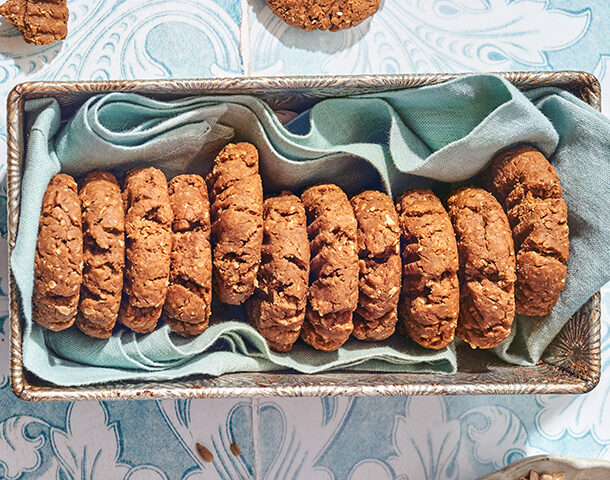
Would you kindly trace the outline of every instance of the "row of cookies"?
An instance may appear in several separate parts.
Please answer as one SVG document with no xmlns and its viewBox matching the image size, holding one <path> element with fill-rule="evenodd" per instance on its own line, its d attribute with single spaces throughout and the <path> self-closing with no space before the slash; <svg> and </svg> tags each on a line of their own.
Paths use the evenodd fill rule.
<svg viewBox="0 0 610 480">
<path fill-rule="evenodd" d="M 110 336 L 116 319 L 141 334 L 152 331 L 161 315 L 175 333 L 187 336 L 199 334 L 208 326 L 213 284 L 218 299 L 229 304 L 245 304 L 251 321 L 276 351 L 289 351 L 298 337 L 319 350 L 337 350 L 350 336 L 369 341 L 383 340 L 393 334 L 399 315 L 408 336 L 427 348 L 442 348 L 451 342 L 455 333 L 473 346 L 485 348 L 495 345 L 508 336 L 515 308 L 513 286 L 517 277 L 517 308 L 521 313 L 541 314 L 550 312 L 563 286 L 567 256 L 567 214 L 555 172 L 541 154 L 530 147 L 518 147 L 498 155 L 491 172 L 493 190 L 508 208 L 518 253 L 516 270 L 510 224 L 499 203 L 486 191 L 472 187 L 460 190 L 448 198 L 449 213 L 430 190 L 417 190 L 403 194 L 395 207 L 391 199 L 381 192 L 367 191 L 350 199 L 336 185 L 318 185 L 305 190 L 300 199 L 288 192 L 264 200 L 256 147 L 244 143 L 225 147 L 216 158 L 207 183 L 197 175 L 180 175 L 167 183 L 163 174 L 154 168 L 133 170 L 127 174 L 122 196 L 116 179 L 107 172 L 93 172 L 86 178 L 79 192 L 72 177 L 59 174 L 50 181 L 43 203 L 35 267 L 34 319 L 48 328 L 60 330 L 74 323 L 88 335 L 103 338 Z M 555 255 L 555 250 L 565 248 L 565 256 Z"/>
</svg>

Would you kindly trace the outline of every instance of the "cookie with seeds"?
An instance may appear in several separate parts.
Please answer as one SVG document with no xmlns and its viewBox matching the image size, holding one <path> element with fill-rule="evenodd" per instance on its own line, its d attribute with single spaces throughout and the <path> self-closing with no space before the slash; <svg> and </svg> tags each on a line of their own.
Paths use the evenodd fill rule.
<svg viewBox="0 0 610 480">
<path fill-rule="evenodd" d="M 269 6 L 274 14 L 290 25 L 303 30 L 325 30 L 336 31 L 356 26 L 377 12 L 381 0 L 266 0 Z"/>
<path fill-rule="evenodd" d="M 515 314 L 514 284 L 516 279 L 514 247 L 508 219 L 501 206 L 491 193 L 477 187 L 464 187 L 453 192 L 447 200 L 448 210 L 455 232 L 459 255 L 460 311 L 456 335 L 475 348 L 490 348 L 496 346 L 508 337 Z"/>
<path fill-rule="evenodd" d="M 402 255 L 403 265 L 403 284 L 399 314 L 402 323 L 409 337 L 424 348 L 438 349 L 446 347 L 453 341 L 459 313 L 458 252 L 454 231 L 449 217 L 440 200 L 432 191 L 425 189 L 407 191 L 398 199 L 397 206 L 403 241 Z"/>
<path fill-rule="evenodd" d="M 250 321 L 267 340 L 269 347 L 276 351 L 283 352 L 291 350 L 294 342 L 298 339 L 304 319 L 307 301 L 310 253 L 305 210 L 299 198 L 289 192 L 283 192 L 280 196 L 268 198 L 263 203 L 263 232 L 262 259 L 258 274 L 258 286 L 253 296 L 248 300 L 247 308 Z"/>
<path fill-rule="evenodd" d="M 262 182 L 260 177 L 258 152 L 254 146 L 248 143 L 228 144 L 216 157 L 212 170 L 208 177 L 208 185 L 210 189 L 213 251 L 214 283 L 218 297 L 224 303 L 235 305 L 241 304 L 253 294 L 260 261 L 263 236 L 263 197 Z"/>
<path fill-rule="evenodd" d="M 125 251 L 124 225 L 125 219 L 123 199 L 119 185 L 114 175 L 108 172 L 97 170 L 87 174 L 79 193 L 82 210 L 83 254 L 83 278 L 80 295 L 79 313 L 76 319 L 76 326 L 87 335 L 97 338 L 107 338 L 111 336 L 116 321 L 121 300 Z"/>
<path fill-rule="evenodd" d="M 311 258 L 310 265 L 310 286 L 305 320 L 301 333 L 301 338 L 316 349 L 328 351 L 336 350 L 346 342 L 353 330 L 352 317 L 358 303 L 358 284 L 357 223 L 353 209 L 345 193 L 337 185 L 327 184 L 312 187 L 306 190 L 301 197 L 307 216 L 307 230 L 310 243 Z"/>
<path fill-rule="evenodd" d="M 569 253 L 569 229 L 567 221 L 567 207 L 562 195 L 562 190 L 555 170 L 542 153 L 533 147 L 526 145 L 518 145 L 498 153 L 492 163 L 490 170 L 490 182 L 493 192 L 505 208 L 511 225 L 516 253 L 517 274 L 516 291 L 516 312 L 527 315 L 547 315 L 557 302 L 566 282 Z"/>
<path fill-rule="evenodd" d="M 400 232 L 398 217 L 391 198 L 380 191 L 366 191 L 350 199 L 358 225 L 357 242 L 359 261 L 359 300 L 353 322 L 354 326 L 353 334 L 358 340 L 375 341 L 386 339 L 394 333 L 397 317 L 397 307 L 400 294 L 401 281 Z"/>
<path fill-rule="evenodd" d="M 191 336 L 200 334 L 207 328 L 211 311 L 212 291 L 212 264 L 210 238 L 210 220 L 208 192 L 204 179 L 197 175 L 180 175 L 169 181 L 169 196 L 174 218 L 172 226 L 172 247 L 169 284 L 164 310 L 164 319 L 174 333 L 184 336 Z"/>
<path fill-rule="evenodd" d="M 48 44 L 65 39 L 67 35 L 67 26 L 69 14 L 66 0 L 9 0 L 0 6 L 0 13 L 5 19 L 19 28 L 21 34 L 26 42 L 41 45 Z"/>
<path fill-rule="evenodd" d="M 34 286 L 32 302 L 33 312 L 33 320 L 48 329 L 55 331 L 63 330 L 73 325 L 76 317 L 82 280 L 83 254 L 83 243 L 81 217 L 81 206 L 76 182 L 71 176 L 64 174 L 57 174 L 50 181 L 43 197 L 34 263 Z"/>
<path fill-rule="evenodd" d="M 169 281 L 173 213 L 171 208 L 166 177 L 161 171 L 153 167 L 142 169 L 132 169 L 127 173 L 124 186 L 123 196 L 125 207 L 126 259 L 125 264 L 123 296 L 118 318 L 120 322 L 137 333 L 148 333 L 154 330 L 166 298 Z"/>
</svg>

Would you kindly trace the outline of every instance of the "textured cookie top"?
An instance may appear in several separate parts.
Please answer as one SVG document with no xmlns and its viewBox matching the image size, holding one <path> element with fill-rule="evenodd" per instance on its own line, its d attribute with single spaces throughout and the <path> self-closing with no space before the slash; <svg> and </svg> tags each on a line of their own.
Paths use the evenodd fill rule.
<svg viewBox="0 0 610 480">
<path fill-rule="evenodd" d="M 534 197 L 547 198 L 559 198 L 563 194 L 556 172 L 552 166 L 540 151 L 528 145 L 517 145 L 499 153 L 492 161 L 490 182 L 492 189 L 503 202 L 505 208 L 510 209 L 522 200 L 529 191 Z"/>
<path fill-rule="evenodd" d="M 214 279 L 220 301 L 231 304 L 241 304 L 253 293 L 261 255 L 263 219 L 262 213 L 263 205 L 263 194 L 261 177 L 258 172 L 258 153 L 255 147 L 248 143 L 228 144 L 219 154 L 214 161 L 213 168 L 207 179 L 210 189 L 213 242 L 215 246 L 213 254 L 215 271 Z"/>
<path fill-rule="evenodd" d="M 354 27 L 375 13 L 379 8 L 380 0 L 266 0 L 275 15 L 294 27 L 306 30 L 329 30 L 334 31 Z"/>
<path fill-rule="evenodd" d="M 207 187 L 203 178 L 197 175 L 180 175 L 172 179 L 169 184 L 170 201 L 174 215 L 170 272 L 170 283 L 164 308 L 164 318 L 174 333 L 186 336 L 197 335 L 206 330 L 211 309 L 212 265 L 210 239 L 210 220 Z"/>
<path fill-rule="evenodd" d="M 405 283 L 405 287 L 420 291 L 431 280 L 437 280 L 446 273 L 456 273 L 458 269 L 458 261 L 456 241 L 452 225 L 448 215 L 439 199 L 432 191 L 425 189 L 406 191 L 399 199 L 396 205 L 403 234 L 407 244 L 405 248 L 405 266 L 410 264 L 412 268 L 404 270 L 414 274 L 413 268 L 417 268 L 419 281 L 412 277 L 411 282 Z"/>
<path fill-rule="evenodd" d="M 28 0 L 26 4 L 24 22 L 24 28 L 21 30 L 25 40 L 30 43 L 39 44 L 49 44 L 55 41 L 63 40 L 67 35 L 67 27 L 69 12 L 67 7 L 66 0 Z"/>
<path fill-rule="evenodd" d="M 258 290 L 248 303 L 248 313 L 255 326 L 267 340 L 270 347 L 278 351 L 288 351 L 297 339 L 304 319 L 308 288 L 310 251 L 306 228 L 306 214 L 300 199 L 289 192 L 283 192 L 280 196 L 267 198 L 264 203 L 264 229 L 261 264 L 258 274 Z"/>
<path fill-rule="evenodd" d="M 123 282 L 124 252 L 125 241 L 124 236 L 124 206 L 120 189 L 115 177 L 110 173 L 98 170 L 90 173 L 85 179 L 79 194 L 82 207 L 83 235 L 83 257 L 84 261 L 83 280 L 79 309 L 81 314 L 77 319 L 77 326 L 85 333 L 91 336 L 105 338 L 111 335 L 119 307 Z"/>
<path fill-rule="evenodd" d="M 545 199 L 535 198 L 528 195 L 523 201 L 508 212 L 509 221 L 514 222 L 513 235 L 516 250 L 536 251 L 546 256 L 553 257 L 566 264 L 569 257 L 569 229 L 567 223 L 567 207 L 565 201 L 561 198 L 551 198 Z"/>
<path fill-rule="evenodd" d="M 130 297 L 129 302 L 133 307 L 146 308 L 160 307 L 165 299 L 168 284 L 171 243 L 171 225 L 174 217 L 170 204 L 166 178 L 159 169 L 151 168 L 131 170 L 127 173 L 123 195 L 126 211 L 125 223 L 126 239 L 126 250 L 125 291 Z"/>
<path fill-rule="evenodd" d="M 360 256 L 373 257 L 385 257 L 399 253 L 400 230 L 398 222 L 398 217 L 391 198 L 387 195 L 378 191 L 366 191 L 352 198 L 351 202 L 358 224 L 357 244 Z"/>
<path fill-rule="evenodd" d="M 192 286 L 200 294 L 199 288 L 211 289 L 211 279 L 210 232 L 209 203 L 205 181 L 199 175 L 181 175 L 172 179 L 169 184 L 170 201 L 175 215 L 173 225 L 173 243 L 171 260 L 171 280 L 184 283 L 193 282 Z"/>
<path fill-rule="evenodd" d="M 170 203 L 166 177 L 161 171 L 153 167 L 142 169 L 133 169 L 127 172 L 125 180 L 125 187 L 123 193 L 126 214 L 125 223 L 127 233 L 136 235 L 140 233 L 145 234 L 144 223 L 150 222 L 165 225 L 171 225 L 173 218 L 173 214 Z"/>
<path fill-rule="evenodd" d="M 19 28 L 21 34 L 26 42 L 40 45 L 45 44 L 49 44 L 55 41 L 63 40 L 67 34 L 67 25 L 69 13 L 67 7 L 66 0 L 8 0 L 0 6 L 0 13 L 5 19 Z"/>
<path fill-rule="evenodd" d="M 174 219 L 172 227 L 174 232 L 189 230 L 201 228 L 209 232 L 210 226 L 209 201 L 206 183 L 202 177 L 198 175 L 179 175 L 171 180 L 169 183 L 170 204 L 174 215 Z"/>
<path fill-rule="evenodd" d="M 416 342 L 424 347 L 438 349 L 446 346 L 453 341 L 459 311 L 458 254 L 455 236 L 449 217 L 437 196 L 431 190 L 422 189 L 405 192 L 397 201 L 397 209 L 404 239 L 403 254 L 403 297 L 400 311 L 402 320 L 409 336 Z"/>
<path fill-rule="evenodd" d="M 266 294 L 267 300 L 282 304 L 288 302 L 291 306 L 285 305 L 290 314 L 294 315 L 296 310 L 304 308 L 306 299 L 309 270 L 310 251 L 306 228 L 306 216 L 304 207 L 299 198 L 289 193 L 284 193 L 280 196 L 266 199 L 264 203 L 264 230 L 261 269 L 259 273 L 259 283 L 261 288 Z"/>
<path fill-rule="evenodd" d="M 499 285 L 507 285 L 515 282 L 515 259 L 513 242 L 507 217 L 496 199 L 488 192 L 480 188 L 467 187 L 459 189 L 450 196 L 447 201 L 458 242 L 458 246 L 460 253 L 460 267 L 467 278 L 493 278 Z"/>
<path fill-rule="evenodd" d="M 77 185 L 73 178 L 64 174 L 58 174 L 51 179 L 43 197 L 35 262 L 35 287 L 38 293 L 43 295 L 66 296 L 78 295 L 82 278 L 82 247 L 81 208 L 77 190 Z"/>
<path fill-rule="evenodd" d="M 308 233 L 311 251 L 310 276 L 312 280 L 309 293 L 310 306 L 321 315 L 348 310 L 352 311 L 357 307 L 358 291 L 358 270 L 356 245 L 357 231 L 357 222 L 351 205 L 345 193 L 335 185 L 318 185 L 308 189 L 301 195 L 308 219 Z"/>
<path fill-rule="evenodd" d="M 567 222 L 568 213 L 558 178 L 552 166 L 540 152 L 534 148 L 526 145 L 519 145 L 499 153 L 495 158 L 490 169 L 490 184 L 497 197 L 504 204 L 512 229 L 513 238 L 517 252 L 517 274 L 516 297 L 517 312 L 528 315 L 544 315 L 550 313 L 557 301 L 566 281 L 569 252 L 569 230 Z"/>
<path fill-rule="evenodd" d="M 79 194 L 82 207 L 82 217 L 83 229 L 89 239 L 102 249 L 109 249 L 116 241 L 117 235 L 123 235 L 125 221 L 122 197 L 119 185 L 114 175 L 108 172 L 97 170 L 88 174 Z"/>
<path fill-rule="evenodd" d="M 499 203 L 489 192 L 476 187 L 467 187 L 456 190 L 448 199 L 449 212 L 454 228 L 458 246 L 460 269 L 460 311 L 456 334 L 473 347 L 490 348 L 499 344 L 509 335 L 515 311 L 514 284 L 516 279 L 513 243 L 508 220 Z"/>
</svg>

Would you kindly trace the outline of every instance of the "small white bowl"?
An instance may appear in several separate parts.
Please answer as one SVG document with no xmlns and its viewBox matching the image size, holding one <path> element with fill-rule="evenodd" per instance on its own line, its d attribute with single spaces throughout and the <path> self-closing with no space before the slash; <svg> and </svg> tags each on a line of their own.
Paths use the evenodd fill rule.
<svg viewBox="0 0 610 480">
<path fill-rule="evenodd" d="M 539 474 L 546 473 L 559 473 L 564 472 L 566 480 L 610 480 L 610 461 L 595 459 L 581 459 L 558 455 L 538 455 L 517 461 L 497 472 L 480 478 L 477 480 L 518 480 L 522 475 L 527 478 L 527 474 L 532 470 Z"/>
</svg>

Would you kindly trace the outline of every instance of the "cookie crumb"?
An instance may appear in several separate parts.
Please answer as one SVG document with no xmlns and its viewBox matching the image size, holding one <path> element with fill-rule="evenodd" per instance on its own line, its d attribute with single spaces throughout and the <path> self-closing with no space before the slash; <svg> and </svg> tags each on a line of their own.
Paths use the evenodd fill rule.
<svg viewBox="0 0 610 480">
<path fill-rule="evenodd" d="M 200 456 L 205 462 L 210 463 L 214 460 L 214 457 L 210 450 L 208 449 L 204 446 L 199 443 L 196 443 L 196 447 L 198 452 Z"/>
</svg>

